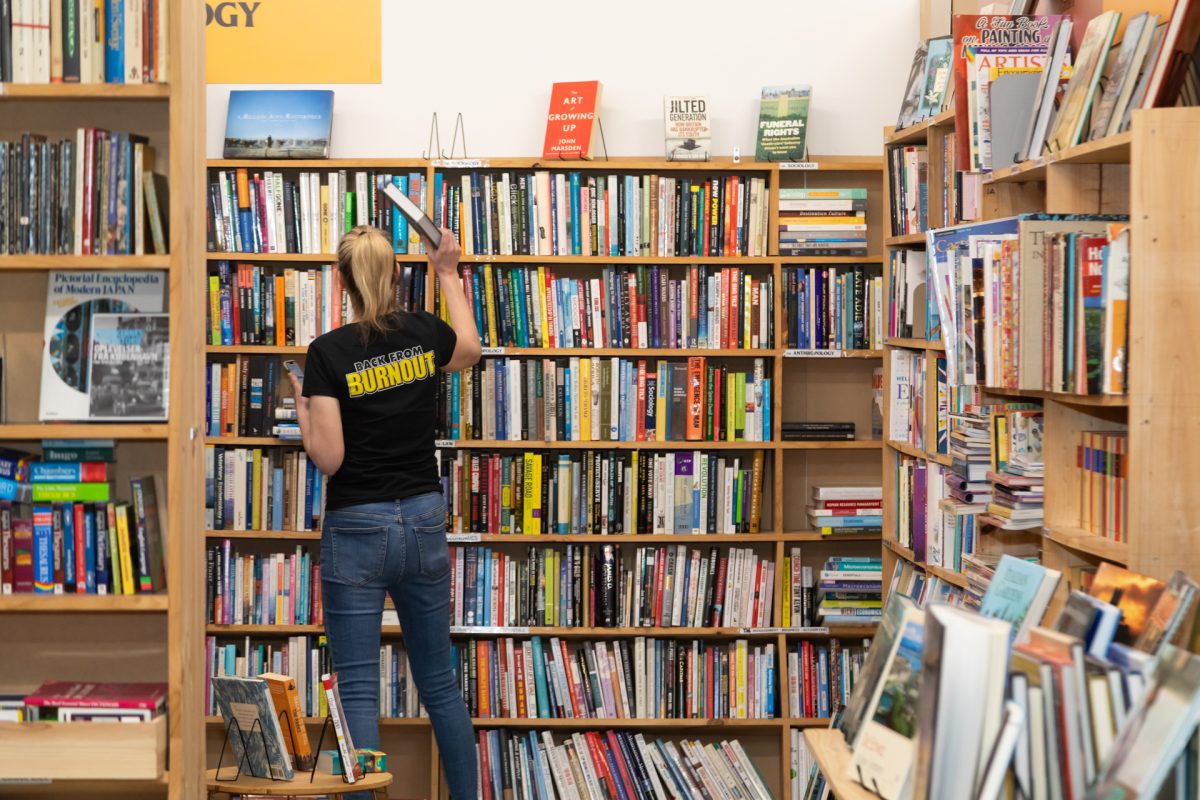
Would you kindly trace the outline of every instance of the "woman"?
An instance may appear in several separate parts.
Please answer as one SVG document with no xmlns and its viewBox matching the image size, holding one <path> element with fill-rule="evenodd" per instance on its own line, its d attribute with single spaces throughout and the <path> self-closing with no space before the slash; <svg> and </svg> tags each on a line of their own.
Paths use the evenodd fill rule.
<svg viewBox="0 0 1200 800">
<path fill-rule="evenodd" d="M 309 347 L 303 384 L 291 375 L 304 447 L 317 468 L 329 478 L 321 543 L 322 584 L 325 624 L 349 729 L 357 747 L 378 748 L 379 650 L 385 593 L 391 596 L 398 613 L 415 683 L 432 723 L 453 800 L 473 798 L 476 791 L 476 759 L 471 722 L 452 669 L 449 632 L 450 566 L 445 531 L 446 510 L 436 467 L 434 440 L 438 368 L 454 372 L 476 364 L 481 354 L 480 340 L 457 273 L 459 246 L 448 230 L 429 259 L 443 289 L 451 325 L 426 312 L 396 312 L 393 301 L 399 271 L 389 240 L 377 229 L 360 225 L 343 236 L 338 251 L 338 273 L 352 304 L 355 322 L 317 338 Z"/>
</svg>

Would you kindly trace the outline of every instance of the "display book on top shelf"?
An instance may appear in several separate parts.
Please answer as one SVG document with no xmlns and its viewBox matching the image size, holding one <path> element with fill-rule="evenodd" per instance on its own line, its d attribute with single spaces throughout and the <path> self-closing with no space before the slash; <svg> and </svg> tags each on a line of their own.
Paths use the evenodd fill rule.
<svg viewBox="0 0 1200 800">
<path fill-rule="evenodd" d="M 149 145 L 164 155 L 154 168 L 167 177 L 172 203 L 156 188 L 170 247 L 153 248 L 147 232 L 144 255 L 21 254 L 11 249 L 0 260 L 5 292 L 0 301 L 0 342 L 5 380 L 0 446 L 37 453 L 43 440 L 57 440 L 59 449 L 88 440 L 109 440 L 114 458 L 105 475 L 113 487 L 128 487 L 130 476 L 156 473 L 165 478 L 163 494 L 171 496 L 161 523 L 165 552 L 166 590 L 150 594 L 16 594 L 0 597 L 0 629 L 10 651 L 23 656 L 0 664 L 0 681 L 10 689 L 38 685 L 47 675 L 85 682 L 124 681 L 167 682 L 171 699 L 165 719 L 144 731 L 93 730 L 90 724 L 2 723 L 6 754 L 0 773 L 6 779 L 42 779 L 48 786 L 25 784 L 30 792 L 57 794 L 77 792 L 137 796 L 199 796 L 204 767 L 199 747 L 186 741 L 198 728 L 201 715 L 189 665 L 201 656 L 200 643 L 184 621 L 202 600 L 180 573 L 181 565 L 194 563 L 196 537 L 185 535 L 195 523 L 201 499 L 183 488 L 199 481 L 200 442 L 188 436 L 195 403 L 187 397 L 200 366 L 193 356 L 201 311 L 198 294 L 187 290 L 204 263 L 198 246 L 190 246 L 188 231 L 199 230 L 203 219 L 193 213 L 203 170 L 203 89 L 196 61 L 203 49 L 202 26 L 189 23 L 202 17 L 202 5 L 182 0 L 161 18 L 160 37 L 141 50 L 152 71 L 112 76 L 116 83 L 87 82 L 103 77 L 103 53 L 88 60 L 102 69 L 76 83 L 50 83 L 51 67 L 45 64 L 44 83 L 0 83 L 0 105 L 22 129 L 56 140 L 73 138 L 77 128 L 120 115 L 119 129 L 148 133 Z M 169 412 L 164 422 L 38 423 L 39 381 L 49 275 L 58 270 L 103 272 L 145 270 L 172 276 L 164 299 L 170 311 L 169 356 L 173 370 Z M 38 75 L 22 72 L 22 80 L 38 80 Z M 151 15 L 167 5 L 150 3 Z M 50 61 L 50 48 L 37 51 Z M 78 52 L 72 68 L 81 68 Z"/>
<path fill-rule="evenodd" d="M 1178 541 L 1159 527 L 1145 527 L 1146 521 L 1168 519 L 1187 528 L 1191 504 L 1166 481 L 1149 477 L 1152 463 L 1187 470 L 1194 456 L 1184 447 L 1191 439 L 1167 421 L 1172 416 L 1159 407 L 1146 427 L 1128 425 L 1130 419 L 1146 419 L 1143 412 L 1168 375 L 1164 370 L 1187 332 L 1188 287 L 1171 278 L 1166 254 L 1197 253 L 1200 243 L 1170 223 L 1174 215 L 1190 213 L 1155 184 L 1172 170 L 1195 169 L 1194 160 L 1165 161 L 1152 147 L 1195 140 L 1197 120 L 1194 108 L 1134 112 L 1132 130 L 1052 153 L 982 177 L 982 218 L 995 221 L 1025 213 L 1075 216 L 1019 219 L 1031 230 L 1053 226 L 1101 237 L 1091 253 L 1080 240 L 1079 259 L 1095 258 L 1104 264 L 1096 279 L 1109 278 L 1122 263 L 1128 263 L 1129 302 L 1136 306 L 1125 341 L 1127 372 L 1112 372 L 1113 360 L 1104 355 L 1092 384 L 1068 352 L 1063 367 L 1051 359 L 1075 334 L 1061 329 L 1061 317 L 1075 312 L 1056 301 L 1038 311 L 1033 329 L 1041 331 L 1043 317 L 1058 333 L 1044 359 L 1048 370 L 1043 377 L 1041 353 L 1026 357 L 1027 347 L 1042 338 L 1014 343 L 1000 324 L 974 342 L 982 368 L 973 391 L 990 403 L 1041 407 L 1044 467 L 1043 513 L 1027 534 L 1011 534 L 980 537 L 986 556 L 971 569 L 988 568 L 988 553 L 1022 549 L 1058 570 L 1088 570 L 1103 558 L 1158 577 L 1166 577 L 1171 565 L 1180 565 Z M 899 558 L 915 561 L 931 575 L 965 588 L 969 578 L 943 566 L 929 567 L 896 537 L 902 527 L 898 512 L 885 513 L 885 559 L 889 567 Z M 924 453 L 901 442 L 888 447 L 883 470 L 890 497 L 896 497 L 896 468 L 901 459 L 922 457 L 931 464 L 945 458 L 933 447 Z M 1019 313 L 1024 326 L 1027 308 L 1040 309 L 1040 304 L 1019 305 L 1025 296 L 1010 275 L 995 274 L 997 288 L 1013 287 L 1013 297 L 999 296 L 987 314 Z M 927 368 L 921 375 L 926 387 L 925 431 L 938 430 L 939 400 L 936 370 Z M 1100 311 L 1122 329 L 1113 301 L 1122 299 L 1107 286 L 1100 291 Z M 1167 314 L 1152 292 L 1161 286 L 1183 305 Z M 1173 405 L 1194 390 L 1185 381 L 1169 393 Z M 1038 235 L 1042 247 L 1053 247 L 1057 237 L 1067 242 L 1072 233 Z M 943 389 L 941 415 L 953 407 L 954 391 Z M 888 355 L 900 346 L 923 344 L 907 340 L 887 342 Z M 943 194 L 931 180 L 930 204 Z M 888 419 L 895 405 L 893 392 L 888 391 Z M 1100 346 L 1113 335 L 1100 327 Z M 1153 236 L 1165 231 L 1169 244 Z M 945 356 L 962 358 L 954 348 Z M 1013 247 L 1023 247 L 1020 232 Z"/>
<path fill-rule="evenodd" d="M 849 324 L 830 331 L 829 344 L 837 344 L 839 334 L 861 346 L 840 349 L 788 347 L 785 307 L 800 313 L 786 296 L 788 271 L 820 267 L 845 268 L 846 299 L 879 273 L 881 246 L 879 160 L 836 157 L 816 159 L 802 171 L 781 170 L 780 165 L 720 160 L 696 164 L 639 159 L 553 164 L 527 159 L 484 159 L 465 161 L 356 160 L 307 162 L 210 161 L 210 220 L 222 226 L 222 241 L 210 234 L 210 248 L 229 240 L 238 185 L 274 202 L 275 214 L 239 219 L 244 229 L 259 227 L 259 240 L 244 248 L 302 252 L 209 252 L 210 315 L 230 315 L 236 293 L 252 304 L 258 290 L 260 316 L 208 326 L 209 398 L 215 397 L 217 413 L 209 415 L 208 451 L 226 447 L 258 451 L 261 486 L 263 458 L 281 450 L 296 452 L 299 442 L 268 435 L 274 427 L 257 418 L 249 430 L 229 418 L 229 402 L 257 367 L 238 364 L 254 357 L 270 362 L 283 355 L 302 356 L 310 337 L 333 325 L 347 309 L 328 299 L 338 291 L 330 270 L 321 275 L 320 266 L 333 263 L 333 232 L 351 223 L 374 223 L 392 233 L 399 265 L 412 268 L 403 290 L 410 306 L 437 311 L 437 289 L 398 223 L 394 227 L 384 204 L 357 203 L 346 194 L 373 185 L 371 173 L 395 175 L 424 203 L 433 197 L 447 200 L 433 206 L 435 222 L 471 232 L 470 249 L 500 255 L 465 255 L 462 272 L 482 300 L 478 322 L 485 339 L 485 357 L 472 382 L 482 383 L 475 405 L 460 399 L 454 413 L 444 413 L 442 437 L 458 428 L 459 439 L 438 438 L 448 478 L 454 476 L 450 461 L 480 453 L 495 466 L 496 487 L 504 484 L 498 462 L 509 472 L 528 469 L 524 449 L 545 455 L 542 476 L 555 475 L 560 461 L 592 450 L 604 469 L 631 476 L 635 451 L 659 454 L 659 469 L 669 457 L 719 467 L 724 460 L 726 481 L 713 494 L 733 489 L 719 521 L 701 528 L 699 520 L 716 502 L 687 516 L 692 530 L 678 528 L 663 508 L 660 519 L 634 520 L 630 509 L 589 530 L 612 532 L 580 533 L 579 521 L 532 536 L 522 532 L 524 516 L 504 507 L 505 527 L 498 527 L 499 511 L 451 527 L 451 543 L 488 545 L 515 557 L 514 545 L 684 545 L 688 547 L 747 546 L 764 561 L 782 565 L 795 546 L 814 567 L 828 555 L 873 553 L 878 530 L 848 533 L 814 531 L 804 505 L 784 503 L 784 495 L 809 498 L 815 485 L 879 485 L 874 451 L 881 447 L 872 413 L 872 373 L 883 343 L 862 296 L 866 326 Z M 769 387 L 752 425 L 716 409 L 682 432 L 663 420 L 656 439 L 637 441 L 646 425 L 622 408 L 619 392 L 594 405 L 605 423 L 615 423 L 615 434 L 586 427 L 592 408 L 576 408 L 569 437 L 565 421 L 554 431 L 545 430 L 553 405 L 540 404 L 541 418 L 515 419 L 483 407 L 482 398 L 496 399 L 500 380 L 522 375 L 521 389 L 549 380 L 562 389 L 579 385 L 566 376 L 598 362 L 611 386 L 619 386 L 621 374 L 638 382 L 661 378 L 679 391 L 670 368 L 656 369 L 656 362 L 687 364 L 689 359 L 712 398 L 704 401 L 714 405 L 726 398 L 752 397 L 741 385 Z M 867 218 L 866 230 L 858 234 L 867 256 L 778 256 L 778 192 L 780 187 L 813 191 L 840 188 L 865 189 L 865 200 L 857 200 Z M 727 640 L 744 636 L 776 646 L 779 679 L 789 646 L 812 636 L 818 645 L 825 637 L 870 635 L 870 625 L 810 629 L 779 625 L 786 589 L 776 576 L 765 625 L 737 628 L 482 628 L 471 633 L 602 637 L 645 635 Z M 298 525 L 294 508 L 274 516 L 265 502 L 254 525 L 254 503 L 236 529 L 210 519 L 208 537 L 254 548 L 253 539 L 313 541 L 320 523 L 309 515 Z M 784 422 L 794 417 L 813 422 L 853 421 L 853 439 L 783 441 Z M 702 320 L 697 295 L 709 291 L 730 300 L 726 316 L 734 317 L 733 291 L 759 325 L 729 325 L 716 310 Z M 554 191 L 552 211 L 566 214 L 544 241 L 533 235 L 539 199 Z M 318 633 L 319 627 L 212 627 L 212 636 Z M 296 307 L 320 309 L 321 321 L 303 334 L 287 325 L 293 297 Z M 595 302 L 593 316 L 576 311 L 574 327 L 551 316 L 590 292 Z M 786 730 L 790 719 L 779 702 L 774 720 L 714 722 Z M 670 215 L 670 234 L 693 231 L 696 237 L 647 236 L 663 212 Z M 589 235 L 573 240 L 563 224 L 587 211 Z M 756 482 L 761 485 L 753 512 L 747 500 L 739 512 L 730 505 Z M 639 226 L 631 217 L 638 191 L 665 196 L 637 206 L 642 212 Z M 695 205 L 704 191 L 704 213 L 692 216 L 669 213 L 687 203 Z M 263 407 L 288 412 L 280 390 L 274 403 L 268 385 Z M 832 322 L 841 296 L 830 293 L 822 310 Z M 730 214 L 737 206 L 723 204 L 722 195 L 744 205 L 741 226 Z M 474 190 L 489 198 L 483 205 L 457 202 Z M 263 365 L 261 380 L 280 383 L 278 369 Z M 307 474 L 288 463 L 285 485 Z M 284 326 L 266 318 L 282 302 Z M 604 211 L 619 222 L 626 212 L 625 226 L 605 226 Z M 473 418 L 482 430 L 470 434 L 488 438 L 463 438 Z M 659 303 L 646 302 L 649 286 L 660 288 Z M 682 314 L 657 317 L 674 300 Z M 573 458 L 576 475 L 595 462 Z M 493 186 L 512 202 L 494 205 Z M 530 725 L 571 723 L 554 719 L 526 721 Z M 497 430 L 524 441 L 493 439 Z M 219 413 L 223 378 L 227 412 Z M 298 274 L 315 271 L 307 288 Z M 787 755 L 787 737 L 773 752 Z M 747 177 L 750 190 L 731 191 Z M 459 398 L 470 397 L 460 377 Z M 445 394 L 453 399 L 454 387 L 448 379 Z M 338 228 L 328 223 L 335 215 L 343 220 Z M 245 457 L 253 476 L 254 453 Z M 273 303 L 261 299 L 279 289 Z M 648 431 L 655 433 L 655 417 L 651 416 Z M 782 787 L 773 775 L 768 785 Z M 569 332 L 571 346 L 561 346 Z"/>
</svg>

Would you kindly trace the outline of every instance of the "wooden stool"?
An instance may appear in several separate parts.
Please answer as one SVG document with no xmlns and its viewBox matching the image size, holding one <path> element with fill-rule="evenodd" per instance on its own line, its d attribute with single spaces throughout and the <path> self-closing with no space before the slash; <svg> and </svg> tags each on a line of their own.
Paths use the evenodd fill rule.
<svg viewBox="0 0 1200 800">
<path fill-rule="evenodd" d="M 211 769 L 206 772 L 206 783 L 209 796 L 220 793 L 231 794 L 254 794 L 270 796 L 292 796 L 307 797 L 328 795 L 337 796 L 349 793 L 367 791 L 380 800 L 387 800 L 386 787 L 393 783 L 393 776 L 389 773 L 369 773 L 354 784 L 345 783 L 340 776 L 318 772 L 311 783 L 308 778 L 308 773 L 297 773 L 296 779 L 289 781 L 276 781 L 243 775 L 237 781 L 220 781 L 216 779 L 217 770 Z"/>
</svg>

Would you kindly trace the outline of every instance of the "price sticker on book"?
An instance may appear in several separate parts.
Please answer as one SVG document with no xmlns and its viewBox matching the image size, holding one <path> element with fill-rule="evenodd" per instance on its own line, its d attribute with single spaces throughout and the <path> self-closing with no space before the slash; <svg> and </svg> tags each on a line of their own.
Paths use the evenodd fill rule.
<svg viewBox="0 0 1200 800">
<path fill-rule="evenodd" d="M 819 170 L 819 162 L 804 161 L 800 162 L 780 162 L 779 165 L 780 170 L 795 171 L 810 171 Z"/>
<path fill-rule="evenodd" d="M 455 446 L 455 440 L 449 439 L 437 439 L 434 443 L 435 448 L 451 448 Z"/>
<path fill-rule="evenodd" d="M 786 358 L 838 358 L 842 357 L 842 351 L 827 349 L 793 349 L 786 349 L 782 355 Z"/>
<path fill-rule="evenodd" d="M 481 350 L 481 356 L 501 356 L 506 354 L 506 347 L 483 347 Z"/>
</svg>

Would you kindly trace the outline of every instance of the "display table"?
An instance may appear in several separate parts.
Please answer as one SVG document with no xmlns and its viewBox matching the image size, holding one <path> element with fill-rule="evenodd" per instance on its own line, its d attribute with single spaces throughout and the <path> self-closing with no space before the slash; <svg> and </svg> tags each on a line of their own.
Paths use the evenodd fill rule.
<svg viewBox="0 0 1200 800">
<path fill-rule="evenodd" d="M 273 796 L 294 796 L 307 797 L 328 795 L 333 796 L 365 791 L 372 792 L 375 797 L 386 800 L 387 796 L 385 789 L 393 783 L 393 776 L 389 773 L 369 773 L 354 784 L 345 783 L 341 776 L 317 773 L 314 780 L 310 782 L 308 772 L 298 773 L 296 779 L 289 781 L 276 781 L 264 778 L 243 776 L 234 781 L 221 781 L 216 779 L 217 770 L 211 769 L 206 772 L 206 783 L 209 796 L 220 793 L 241 795 L 246 794 Z"/>
</svg>

